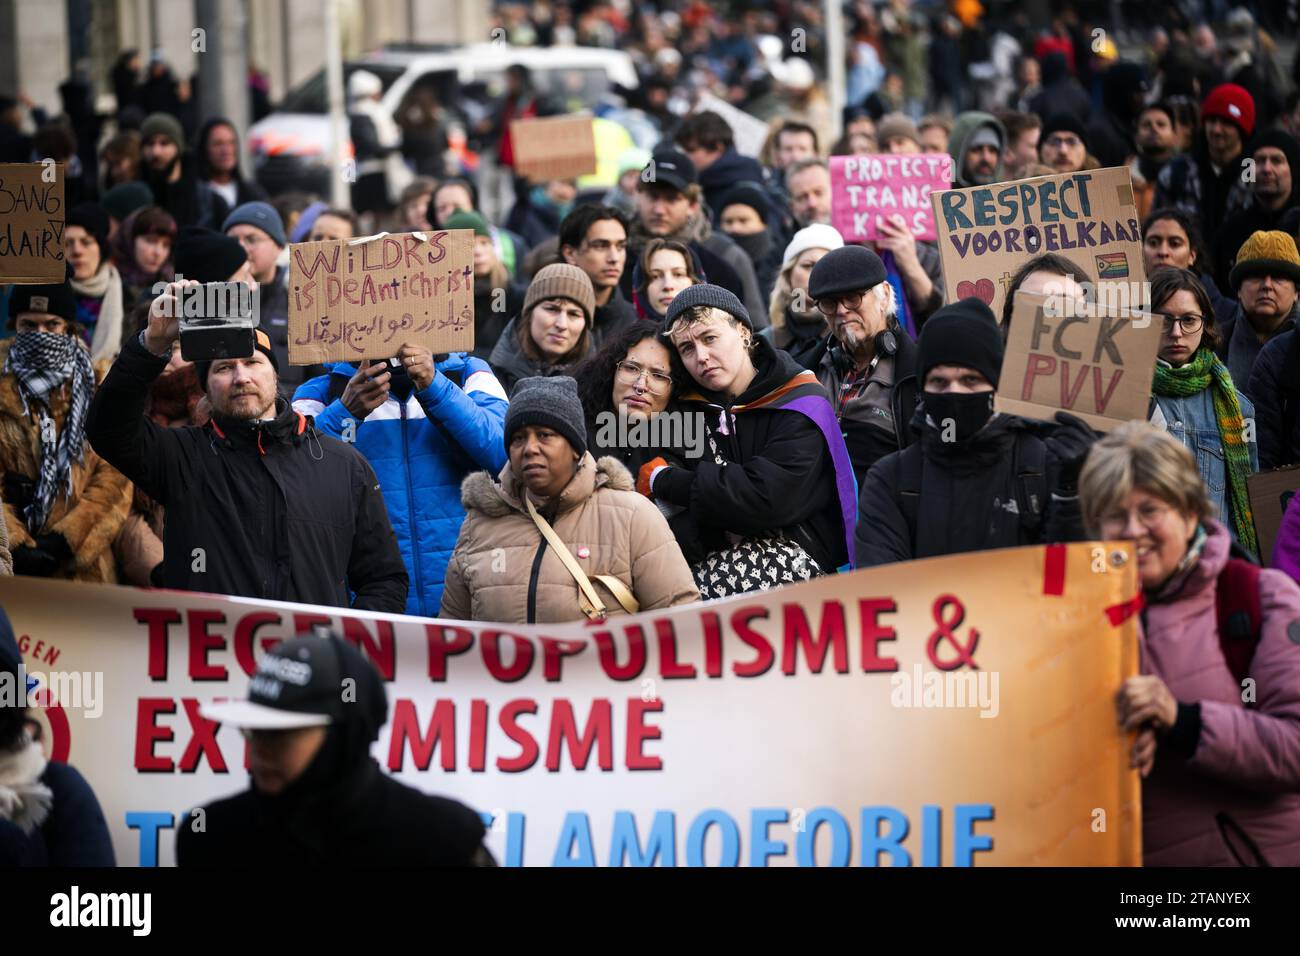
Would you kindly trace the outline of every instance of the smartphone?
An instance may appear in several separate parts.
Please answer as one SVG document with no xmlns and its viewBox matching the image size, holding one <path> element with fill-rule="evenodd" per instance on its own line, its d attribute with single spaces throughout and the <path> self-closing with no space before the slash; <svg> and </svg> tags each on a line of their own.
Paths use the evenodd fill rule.
<svg viewBox="0 0 1300 956">
<path fill-rule="evenodd" d="M 255 350 L 255 329 L 258 323 L 259 307 L 259 294 L 242 283 L 218 282 L 184 290 L 179 307 L 179 336 L 182 358 L 192 362 L 251 357 Z"/>
</svg>

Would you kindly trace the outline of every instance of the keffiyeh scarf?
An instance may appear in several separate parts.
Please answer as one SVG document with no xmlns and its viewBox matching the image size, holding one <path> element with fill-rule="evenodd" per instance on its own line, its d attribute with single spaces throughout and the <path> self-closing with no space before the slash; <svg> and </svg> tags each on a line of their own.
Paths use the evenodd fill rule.
<svg viewBox="0 0 1300 956">
<path fill-rule="evenodd" d="M 83 462 L 85 422 L 94 387 L 94 374 L 88 351 L 72 335 L 38 332 L 22 332 L 15 336 L 3 371 L 16 376 L 24 413 L 38 415 L 41 449 L 40 472 L 31 501 L 23 513 L 33 537 L 44 527 L 59 488 L 70 496 L 72 489 L 71 467 L 73 462 Z M 71 403 L 61 433 L 50 411 L 50 396 L 61 389 L 65 382 L 71 382 Z"/>
</svg>

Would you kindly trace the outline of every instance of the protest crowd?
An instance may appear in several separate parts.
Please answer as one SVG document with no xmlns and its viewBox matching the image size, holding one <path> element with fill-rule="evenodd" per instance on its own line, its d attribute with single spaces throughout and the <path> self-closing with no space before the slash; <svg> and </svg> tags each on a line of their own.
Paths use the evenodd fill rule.
<svg viewBox="0 0 1300 956">
<path fill-rule="evenodd" d="M 238 161 L 241 129 L 181 98 L 167 64 L 124 55 L 113 75 L 117 112 L 88 115 L 71 80 L 61 109 L 13 93 L 0 103 L 0 163 L 31 163 L 53 155 L 66 169 L 65 280 L 4 289 L 7 337 L 0 341 L 0 573 L 211 593 L 467 621 L 541 625 L 667 608 L 918 558 L 1093 539 L 1132 542 L 1143 593 L 1140 674 L 1114 690 L 1142 782 L 1144 862 L 1156 865 L 1300 865 L 1300 504 L 1292 498 L 1266 551 L 1247 484 L 1254 473 L 1300 462 L 1300 58 L 1284 64 L 1277 40 L 1295 30 L 1270 3 L 1051 4 L 1052 20 L 1034 24 L 1015 4 L 857 0 L 843 3 L 848 55 L 842 117 L 829 104 L 822 3 L 540 2 L 497 4 L 493 20 L 516 46 L 620 48 L 632 54 L 640 86 L 611 92 L 655 130 L 656 144 L 623 152 L 612 185 L 520 176 L 511 121 L 575 114 L 571 105 L 513 66 L 489 114 L 471 130 L 479 155 L 449 148 L 448 128 L 409 125 L 379 108 L 380 78 L 352 69 L 345 90 L 357 160 L 349 209 L 298 191 L 267 192 Z M 249 700 L 213 704 L 205 716 L 248 729 L 251 788 L 211 807 L 210 837 L 179 829 L 178 862 L 490 863 L 477 814 L 390 781 L 368 755 L 389 710 L 375 669 L 346 641 L 302 637 L 265 656 Z M 1065 402 L 1035 418 L 994 405 L 1027 322 L 1021 292 L 1080 309 L 1097 302 L 1098 269 L 1063 224 L 1016 256 L 996 297 L 980 289 L 1004 269 L 976 251 L 954 276 L 941 215 L 926 239 L 904 214 L 872 215 L 871 239 L 845 227 L 843 179 L 857 157 L 938 157 L 953 189 L 992 189 L 1037 177 L 1126 175 L 1132 214 L 1146 310 L 1160 329 L 1140 416 L 1102 428 Z M 291 245 L 441 229 L 472 233 L 473 348 L 444 354 L 399 339 L 389 356 L 313 365 L 291 364 Z M 114 859 L 93 793 L 74 768 L 44 761 L 20 710 L 0 710 L 0 862 L 105 865 Z M 259 291 L 260 316 L 251 357 L 183 360 L 175 305 L 188 288 L 231 281 Z M 767 126 L 753 156 L 723 113 L 694 106 L 704 92 Z M 365 707 L 340 708 L 329 690 L 343 673 L 357 676 Z M 333 684 L 299 686 L 279 678 L 305 660 Z M 0 630 L 0 669 L 21 660 L 9 627 Z M 1108 15 L 1129 12 L 1122 55 Z M 1058 190 L 1062 223 L 1084 194 Z M 1258 701 L 1241 701 L 1244 674 L 1259 685 Z"/>
</svg>

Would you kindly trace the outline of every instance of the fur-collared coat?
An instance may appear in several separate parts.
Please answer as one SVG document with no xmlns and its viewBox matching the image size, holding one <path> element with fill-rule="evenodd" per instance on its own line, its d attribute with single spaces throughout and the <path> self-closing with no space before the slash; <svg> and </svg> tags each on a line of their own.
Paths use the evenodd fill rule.
<svg viewBox="0 0 1300 956">
<path fill-rule="evenodd" d="M 52 575 L 57 578 L 95 582 L 114 583 L 118 582 L 112 546 L 130 510 L 132 487 L 129 481 L 94 452 L 87 442 L 82 463 L 72 462 L 72 495 L 57 494 L 42 533 L 59 532 L 67 541 L 75 557 Z M 15 375 L 0 375 L 0 472 L 15 472 L 35 482 L 39 476 L 40 448 L 39 420 L 35 414 L 25 414 Z M 35 543 L 17 507 L 5 501 L 4 510 L 10 550 Z M 51 414 L 61 430 L 70 407 L 70 388 L 65 385 L 62 394 L 52 396 Z M 97 385 L 110 367 L 106 360 L 94 363 Z M 12 340 L 0 342 L 0 369 L 5 365 Z"/>
<path fill-rule="evenodd" d="M 545 542 L 523 504 L 524 487 L 507 462 L 496 482 L 487 472 L 472 473 L 462 483 L 462 500 L 467 516 L 448 567 L 440 617 L 503 623 L 550 623 L 585 620 L 577 584 L 561 560 Z M 700 598 L 692 574 L 668 525 L 656 506 L 635 491 L 631 475 L 614 457 L 602 457 L 598 462 L 587 452 L 572 482 L 562 491 L 551 525 L 588 575 L 614 575 L 633 593 L 643 612 L 694 602 Z M 624 613 L 613 593 L 593 578 L 593 585 L 611 615 Z"/>
</svg>

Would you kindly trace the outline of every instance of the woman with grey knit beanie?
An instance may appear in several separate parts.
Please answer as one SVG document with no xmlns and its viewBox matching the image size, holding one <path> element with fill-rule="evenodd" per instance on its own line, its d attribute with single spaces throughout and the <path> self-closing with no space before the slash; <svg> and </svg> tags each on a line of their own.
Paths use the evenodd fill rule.
<svg viewBox="0 0 1300 956">
<path fill-rule="evenodd" d="M 470 475 L 461 486 L 466 515 L 446 575 L 439 617 L 500 623 L 556 623 L 664 608 L 697 601 L 699 594 L 686 561 L 661 511 L 635 491 L 633 477 L 615 457 L 594 458 L 587 448 L 585 417 L 574 378 L 559 376 L 526 378 L 518 382 L 505 418 L 503 434 L 509 460 L 495 479 L 484 470 Z"/>
</svg>

